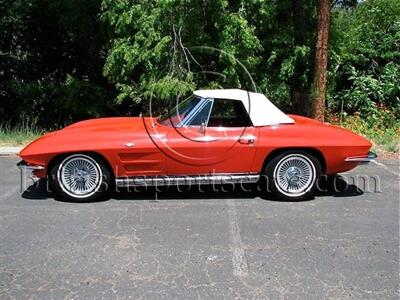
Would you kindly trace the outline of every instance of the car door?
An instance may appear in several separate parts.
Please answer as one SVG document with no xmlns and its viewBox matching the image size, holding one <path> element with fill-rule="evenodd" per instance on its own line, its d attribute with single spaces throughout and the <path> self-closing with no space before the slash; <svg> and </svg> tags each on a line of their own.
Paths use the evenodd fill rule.
<svg viewBox="0 0 400 300">
<path fill-rule="evenodd" d="M 251 121 L 241 100 L 221 99 L 203 99 L 195 112 L 183 120 L 180 126 L 174 127 L 170 127 L 165 141 L 165 145 L 167 156 L 167 171 L 169 175 L 225 174 L 245 174 L 252 173 L 251 168 L 258 140 L 259 130 L 251 125 Z"/>
</svg>

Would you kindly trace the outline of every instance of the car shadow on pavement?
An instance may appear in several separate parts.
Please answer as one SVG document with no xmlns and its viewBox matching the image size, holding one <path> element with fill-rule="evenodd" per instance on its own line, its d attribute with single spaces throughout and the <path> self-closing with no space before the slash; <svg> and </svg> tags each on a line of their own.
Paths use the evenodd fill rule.
<svg viewBox="0 0 400 300">
<path fill-rule="evenodd" d="M 130 190 L 121 189 L 111 197 L 118 200 L 149 200 L 153 201 L 164 200 L 187 200 L 238 199 L 252 199 L 259 198 L 270 201 L 283 201 L 274 199 L 272 195 L 266 192 L 264 188 L 256 184 L 248 184 L 244 185 L 239 184 L 231 185 L 217 185 L 216 186 L 204 185 L 200 187 L 196 186 L 186 187 L 182 186 L 178 188 L 174 186 L 157 188 L 149 187 L 144 190 L 131 188 Z M 326 196 L 339 197 L 352 197 L 359 196 L 364 194 L 363 190 L 353 184 L 348 184 L 342 176 L 339 175 L 325 180 L 321 179 L 315 194 L 316 197 Z M 311 201 L 315 199 L 314 197 L 303 201 Z M 291 202 L 286 200 L 285 202 Z"/>
<path fill-rule="evenodd" d="M 249 199 L 253 199 L 259 196 L 260 192 L 258 191 L 256 186 L 252 185 L 241 186 L 237 185 L 226 185 L 210 186 L 205 185 L 201 186 L 193 186 L 189 187 L 185 186 L 178 187 L 174 186 L 153 187 L 149 187 L 145 189 L 141 188 L 121 189 L 117 192 L 113 193 L 113 198 L 117 200 L 173 200 L 191 200 L 226 199 L 238 198 Z"/>
<path fill-rule="evenodd" d="M 25 199 L 32 200 L 45 200 L 53 197 L 52 193 L 49 190 L 47 186 L 47 181 L 44 179 L 39 179 L 31 185 L 22 193 L 21 197 Z"/>
<path fill-rule="evenodd" d="M 356 185 L 348 183 L 342 176 L 338 175 L 330 177 L 321 177 L 320 181 L 319 181 L 317 190 L 315 194 L 317 197 L 320 196 L 347 197 L 353 197 L 363 195 L 364 193 L 363 189 Z"/>
<path fill-rule="evenodd" d="M 168 200 L 191 200 L 236 199 L 252 199 L 259 198 L 270 201 L 280 201 L 273 198 L 273 196 L 265 192 L 265 189 L 255 184 L 248 184 L 244 185 L 234 184 L 211 186 L 213 185 L 191 186 L 181 186 L 179 187 L 173 186 L 153 187 L 121 188 L 111 193 L 110 198 L 118 200 L 147 200 L 151 201 Z M 318 188 L 315 194 L 317 198 L 329 196 L 336 197 L 353 197 L 362 195 L 364 191 L 354 184 L 348 184 L 340 175 L 336 177 L 320 181 Z M 45 200 L 50 198 L 54 198 L 58 201 L 65 201 L 55 197 L 48 188 L 46 180 L 40 179 L 25 190 L 22 195 L 22 198 L 30 200 Z M 315 199 L 314 197 L 303 201 L 311 201 Z"/>
</svg>

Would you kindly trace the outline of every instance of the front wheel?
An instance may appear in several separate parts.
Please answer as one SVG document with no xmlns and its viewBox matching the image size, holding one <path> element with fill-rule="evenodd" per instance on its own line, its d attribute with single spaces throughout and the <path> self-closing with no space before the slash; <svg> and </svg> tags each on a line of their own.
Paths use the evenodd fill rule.
<svg viewBox="0 0 400 300">
<path fill-rule="evenodd" d="M 63 200 L 78 202 L 87 202 L 96 201 L 104 199 L 110 183 L 111 176 L 107 168 L 101 159 L 94 155 L 84 154 L 72 154 L 59 159 L 56 162 L 50 170 L 50 177 L 52 190 Z"/>
<path fill-rule="evenodd" d="M 307 152 L 298 150 L 299 151 L 286 151 L 273 158 L 267 165 L 265 169 L 265 174 L 267 178 L 267 183 L 268 191 L 272 193 L 275 198 L 288 201 L 296 201 L 305 200 L 311 198 L 313 195 L 317 186 L 317 180 L 320 176 L 321 172 L 321 165 L 318 159 Z"/>
</svg>

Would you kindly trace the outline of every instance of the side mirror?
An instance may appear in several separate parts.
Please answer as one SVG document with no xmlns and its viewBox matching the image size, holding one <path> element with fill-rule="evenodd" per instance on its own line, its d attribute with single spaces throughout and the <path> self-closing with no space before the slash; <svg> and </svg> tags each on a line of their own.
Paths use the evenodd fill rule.
<svg viewBox="0 0 400 300">
<path fill-rule="evenodd" d="M 199 130 L 201 134 L 205 134 L 206 130 L 206 126 L 204 122 L 202 122 L 200 126 L 200 129 Z"/>
</svg>

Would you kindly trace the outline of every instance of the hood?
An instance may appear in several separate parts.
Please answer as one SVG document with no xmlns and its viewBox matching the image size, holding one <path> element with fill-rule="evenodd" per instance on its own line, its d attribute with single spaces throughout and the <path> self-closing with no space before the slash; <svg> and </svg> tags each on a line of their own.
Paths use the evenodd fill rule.
<svg viewBox="0 0 400 300">
<path fill-rule="evenodd" d="M 139 117 L 112 117 L 110 118 L 104 118 L 92 119 L 79 122 L 73 124 L 66 127 L 58 132 L 64 132 L 66 133 L 72 131 L 91 131 L 95 132 L 100 131 L 116 131 L 133 130 L 138 129 L 143 127 L 143 118 Z"/>
<path fill-rule="evenodd" d="M 132 117 L 116 117 L 114 118 L 104 118 L 94 119 L 78 122 L 57 131 L 46 134 L 32 142 L 19 153 L 19 156 L 25 160 L 32 161 L 33 158 L 37 158 L 43 161 L 45 157 L 50 157 L 59 153 L 85 151 L 89 151 L 105 149 L 112 149 L 121 145 L 126 142 L 127 137 L 133 141 L 139 139 L 147 134 L 143 122 L 152 123 L 152 118 Z"/>
</svg>

